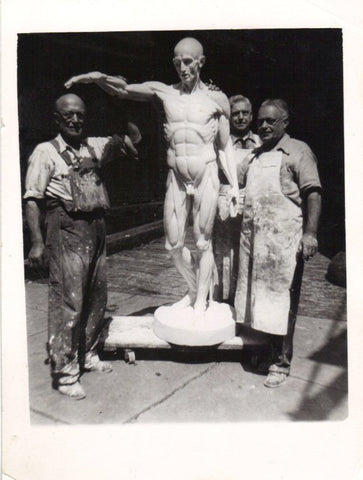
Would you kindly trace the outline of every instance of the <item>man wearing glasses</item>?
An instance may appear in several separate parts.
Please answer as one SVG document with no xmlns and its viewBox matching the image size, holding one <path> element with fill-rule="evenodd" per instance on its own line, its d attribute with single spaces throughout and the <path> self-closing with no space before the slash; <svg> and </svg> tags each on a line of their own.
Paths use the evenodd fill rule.
<svg viewBox="0 0 363 480">
<path fill-rule="evenodd" d="M 231 187 L 229 201 L 236 200 L 238 193 L 237 176 L 229 134 L 229 121 L 230 109 L 227 97 L 221 91 L 209 89 L 201 80 L 200 74 L 205 61 L 202 44 L 194 38 L 184 38 L 175 46 L 173 64 L 181 82 L 172 85 L 151 81 L 140 84 L 127 84 L 123 77 L 110 76 L 96 71 L 76 76 L 67 81 L 65 85 L 68 88 L 77 83 L 95 83 L 108 93 L 125 99 L 147 101 L 158 100 L 162 105 L 165 114 L 164 125 L 164 133 L 167 145 L 167 161 L 169 169 L 167 181 L 164 211 L 164 224 L 167 248 L 171 254 L 177 269 L 184 278 L 188 286 L 188 293 L 172 307 L 179 310 L 192 306 L 194 317 L 203 319 L 207 306 L 207 297 L 211 286 L 214 263 L 211 239 L 219 192 L 218 166 L 222 168 Z M 190 212 L 193 218 L 193 231 L 197 254 L 196 260 L 184 243 Z"/>
<path fill-rule="evenodd" d="M 86 395 L 79 381 L 81 370 L 106 373 L 112 370 L 111 365 L 100 360 L 97 353 L 97 344 L 104 325 L 104 316 L 107 300 L 105 227 L 104 216 L 109 202 L 99 169 L 109 158 L 109 148 L 125 157 L 128 152 L 137 158 L 137 152 L 128 136 L 100 137 L 83 138 L 83 128 L 86 111 L 84 103 L 76 94 L 62 95 L 55 103 L 54 117 L 59 133 L 53 140 L 39 144 L 30 157 L 25 184 L 26 216 L 31 235 L 32 246 L 28 256 L 29 265 L 34 268 L 43 267 L 46 243 L 49 265 L 48 338 L 48 349 L 54 386 L 61 393 L 75 399 L 83 399 Z M 44 201 L 46 210 L 46 240 L 45 244 L 41 230 L 41 208 Z"/>
<path fill-rule="evenodd" d="M 243 162 L 239 179 L 245 182 L 246 192 L 240 243 L 239 273 L 235 301 L 238 322 L 246 324 L 257 330 L 267 333 L 271 349 L 265 366 L 268 374 L 264 384 L 268 387 L 277 387 L 283 384 L 289 375 L 293 349 L 293 338 L 304 262 L 310 259 L 318 250 L 317 232 L 321 206 L 321 186 L 318 173 L 316 159 L 308 145 L 289 136 L 286 132 L 289 121 L 289 111 L 286 102 L 280 99 L 270 99 L 262 103 L 257 120 L 258 132 L 263 144 L 254 150 Z"/>
</svg>

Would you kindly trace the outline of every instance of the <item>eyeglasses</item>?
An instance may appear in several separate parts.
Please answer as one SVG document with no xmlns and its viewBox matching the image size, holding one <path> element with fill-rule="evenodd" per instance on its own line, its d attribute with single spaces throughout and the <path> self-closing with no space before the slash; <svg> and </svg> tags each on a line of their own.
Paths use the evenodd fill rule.
<svg viewBox="0 0 363 480">
<path fill-rule="evenodd" d="M 75 115 L 78 121 L 83 121 L 84 119 L 84 114 L 80 112 L 70 112 L 62 113 L 58 111 L 56 113 L 62 117 L 66 122 L 70 122 L 74 117 Z"/>
<path fill-rule="evenodd" d="M 282 121 L 286 120 L 286 117 L 280 118 L 281 119 L 276 119 L 268 117 L 264 118 L 261 118 L 257 119 L 257 126 L 260 127 L 266 122 L 267 125 L 270 126 L 274 126 L 281 122 Z"/>
</svg>

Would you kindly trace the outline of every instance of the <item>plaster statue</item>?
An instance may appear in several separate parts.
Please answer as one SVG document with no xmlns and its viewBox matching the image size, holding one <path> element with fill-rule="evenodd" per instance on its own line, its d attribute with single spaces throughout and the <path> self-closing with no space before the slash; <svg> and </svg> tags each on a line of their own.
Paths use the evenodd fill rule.
<svg viewBox="0 0 363 480">
<path fill-rule="evenodd" d="M 123 77 L 111 76 L 98 72 L 93 72 L 73 77 L 64 84 L 69 88 L 76 83 L 94 83 L 110 94 L 129 100 L 150 101 L 156 97 L 161 101 L 165 115 L 164 132 L 167 144 L 167 162 L 169 169 L 167 180 L 164 214 L 164 224 L 166 239 L 166 248 L 170 251 L 176 267 L 188 285 L 188 292 L 180 301 L 173 305 L 174 310 L 192 307 L 195 315 L 200 316 L 206 311 L 208 294 L 211 285 L 214 262 L 211 238 L 218 199 L 219 186 L 218 167 L 222 169 L 231 187 L 229 197 L 231 204 L 235 203 L 238 196 L 238 185 L 229 125 L 230 106 L 227 97 L 221 91 L 210 89 L 201 81 L 200 74 L 205 61 L 202 45 L 195 38 L 184 38 L 175 45 L 173 63 L 180 80 L 178 84 L 168 85 L 155 81 L 150 81 L 140 84 L 128 84 Z M 193 218 L 193 232 L 198 257 L 194 260 L 189 249 L 185 245 L 186 229 L 190 212 Z"/>
</svg>

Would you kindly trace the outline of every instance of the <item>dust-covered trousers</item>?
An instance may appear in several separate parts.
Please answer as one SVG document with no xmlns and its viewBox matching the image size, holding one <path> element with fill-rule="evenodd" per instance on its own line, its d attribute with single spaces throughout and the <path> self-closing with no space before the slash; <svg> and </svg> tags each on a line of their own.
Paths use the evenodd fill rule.
<svg viewBox="0 0 363 480">
<path fill-rule="evenodd" d="M 47 204 L 46 225 L 47 230 L 46 239 L 47 252 L 49 256 L 48 348 L 54 378 L 57 384 L 72 384 L 78 380 L 80 373 L 80 367 L 86 358 L 92 356 L 95 352 L 100 335 L 104 326 L 104 316 L 107 300 L 105 225 L 103 210 L 87 213 L 68 213 L 59 202 L 49 200 Z"/>
</svg>

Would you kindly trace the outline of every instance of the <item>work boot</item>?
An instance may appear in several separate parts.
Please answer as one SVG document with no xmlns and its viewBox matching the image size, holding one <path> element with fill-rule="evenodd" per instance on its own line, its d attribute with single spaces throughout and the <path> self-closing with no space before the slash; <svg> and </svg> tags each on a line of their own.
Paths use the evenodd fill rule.
<svg viewBox="0 0 363 480">
<path fill-rule="evenodd" d="M 266 379 L 263 385 L 269 388 L 275 388 L 280 386 L 284 383 L 286 382 L 288 375 L 288 371 L 279 367 L 275 365 L 271 365 L 269 369 L 269 372 Z"/>
<path fill-rule="evenodd" d="M 87 354 L 85 360 L 84 367 L 83 367 L 85 371 L 90 372 L 104 373 L 108 373 L 112 372 L 113 368 L 109 362 L 101 361 L 98 355 L 96 354 Z"/>
<path fill-rule="evenodd" d="M 85 398 L 86 394 L 83 388 L 80 383 L 81 382 L 77 382 L 69 385 L 59 385 L 58 387 L 58 391 L 62 394 L 67 396 L 75 400 L 79 400 Z"/>
</svg>

